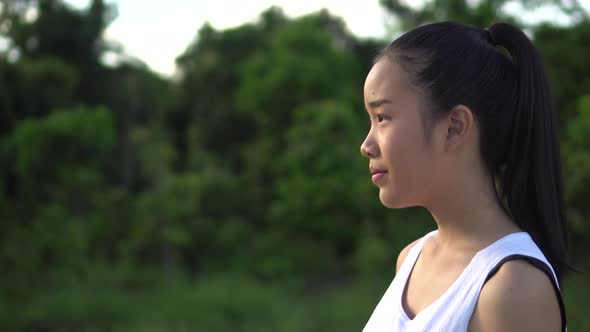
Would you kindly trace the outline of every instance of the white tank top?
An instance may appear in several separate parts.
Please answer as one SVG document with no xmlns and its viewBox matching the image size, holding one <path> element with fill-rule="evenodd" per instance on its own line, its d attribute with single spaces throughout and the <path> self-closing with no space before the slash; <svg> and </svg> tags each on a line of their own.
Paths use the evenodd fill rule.
<svg viewBox="0 0 590 332">
<path fill-rule="evenodd" d="M 559 301 L 562 320 L 562 331 L 566 331 L 565 310 L 559 289 L 559 285 L 555 273 L 545 257 L 527 232 L 512 233 L 498 240 L 492 244 L 476 253 L 465 269 L 451 286 L 434 302 L 418 313 L 413 319 L 409 318 L 402 306 L 402 296 L 409 275 L 419 255 L 426 238 L 434 235 L 439 231 L 433 231 L 423 237 L 411 248 L 394 279 L 378 304 L 362 332 L 417 332 L 428 331 L 463 332 L 467 331 L 468 325 L 484 283 L 498 270 L 501 265 L 508 260 L 524 258 L 550 276 Z"/>
</svg>

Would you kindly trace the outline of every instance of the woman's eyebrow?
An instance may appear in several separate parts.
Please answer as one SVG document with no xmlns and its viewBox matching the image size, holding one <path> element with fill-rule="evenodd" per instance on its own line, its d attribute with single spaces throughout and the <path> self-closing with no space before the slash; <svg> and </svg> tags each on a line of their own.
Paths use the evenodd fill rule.
<svg viewBox="0 0 590 332">
<path fill-rule="evenodd" d="M 368 107 L 371 109 L 377 108 L 385 104 L 390 104 L 392 103 L 391 100 L 387 99 L 379 99 L 377 100 L 371 101 L 367 103 Z"/>
</svg>

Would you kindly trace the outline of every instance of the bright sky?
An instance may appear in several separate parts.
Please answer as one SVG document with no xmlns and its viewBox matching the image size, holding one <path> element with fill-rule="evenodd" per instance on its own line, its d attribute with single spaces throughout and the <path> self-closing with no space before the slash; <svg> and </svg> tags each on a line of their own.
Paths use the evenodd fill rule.
<svg viewBox="0 0 590 332">
<path fill-rule="evenodd" d="M 334 0 L 204 0 L 169 0 L 165 1 L 143 0 L 107 0 L 108 3 L 115 3 L 118 8 L 118 16 L 106 31 L 106 38 L 121 43 L 126 53 L 142 60 L 153 70 L 165 76 L 171 76 L 175 70 L 175 58 L 182 53 L 197 34 L 198 29 L 207 21 L 216 29 L 223 29 L 236 26 L 256 20 L 261 12 L 273 5 L 282 7 L 287 16 L 294 17 L 326 8 L 333 14 L 343 17 L 349 29 L 358 37 L 387 38 L 386 23 L 391 17 L 379 6 L 379 0 L 350 1 Z M 564 17 L 559 17 L 554 10 L 549 8 L 526 14 L 529 20 L 548 19 L 562 21 Z M 65 0 L 76 8 L 86 8 L 91 0 Z M 590 0 L 580 0 L 586 8 L 590 10 Z M 522 12 L 518 5 L 512 4 L 509 9 Z M 424 0 L 410 0 L 414 3 L 423 3 Z"/>
</svg>

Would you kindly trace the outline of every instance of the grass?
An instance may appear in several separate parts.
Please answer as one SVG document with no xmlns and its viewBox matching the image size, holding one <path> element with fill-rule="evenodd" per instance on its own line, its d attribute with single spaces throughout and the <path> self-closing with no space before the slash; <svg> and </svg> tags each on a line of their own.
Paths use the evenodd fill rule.
<svg viewBox="0 0 590 332">
<path fill-rule="evenodd" d="M 562 288 L 568 322 L 568 331 L 590 331 L 590 317 L 588 309 L 590 294 L 590 277 L 587 275 L 576 275 L 570 277 L 564 281 Z"/>
<path fill-rule="evenodd" d="M 299 281 L 264 282 L 241 276 L 225 274 L 211 275 L 195 280 L 179 278 L 172 282 L 160 279 L 158 273 L 113 269 L 107 270 L 96 269 L 84 282 L 73 283 L 69 282 L 40 291 L 31 300 L 20 303 L 0 303 L 0 331 L 53 331 L 164 332 L 198 331 L 215 332 L 233 331 L 231 332 L 266 331 L 289 332 L 361 331 L 368 318 L 390 282 L 391 278 L 373 278 L 335 283 L 321 291 L 308 292 Z M 570 331 L 590 331 L 590 318 L 587 314 L 587 300 L 590 296 L 590 280 L 584 276 L 575 276 L 565 281 L 563 289 Z"/>
</svg>

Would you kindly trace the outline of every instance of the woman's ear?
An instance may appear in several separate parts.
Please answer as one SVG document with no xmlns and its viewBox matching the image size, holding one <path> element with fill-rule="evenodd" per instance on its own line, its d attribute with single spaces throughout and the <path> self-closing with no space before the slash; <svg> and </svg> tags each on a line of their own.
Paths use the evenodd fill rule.
<svg viewBox="0 0 590 332">
<path fill-rule="evenodd" d="M 471 133 L 473 130 L 473 114 L 467 106 L 463 105 L 457 105 L 450 110 L 447 114 L 446 121 L 446 130 L 445 151 L 453 151 L 458 149 L 463 146 L 470 137 Z"/>
</svg>

